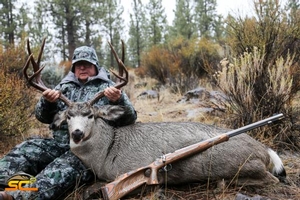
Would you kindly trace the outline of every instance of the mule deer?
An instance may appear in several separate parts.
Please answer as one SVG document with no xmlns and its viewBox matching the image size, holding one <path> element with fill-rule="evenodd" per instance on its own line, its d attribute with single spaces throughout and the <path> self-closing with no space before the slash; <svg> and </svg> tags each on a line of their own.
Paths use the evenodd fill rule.
<svg viewBox="0 0 300 200">
<path fill-rule="evenodd" d="M 132 125 L 121 127 L 113 127 L 107 124 L 105 120 L 114 120 L 121 116 L 124 112 L 123 107 L 111 105 L 100 107 L 93 107 L 94 103 L 103 96 L 103 92 L 99 92 L 90 102 L 71 102 L 61 94 L 60 99 L 68 105 L 68 109 L 57 114 L 52 125 L 59 127 L 62 123 L 67 122 L 70 136 L 70 143 L 71 151 L 82 160 L 85 165 L 93 170 L 99 179 L 107 181 L 113 181 L 117 176 L 142 166 L 149 164 L 162 155 L 176 150 L 192 144 L 221 134 L 229 130 L 222 128 L 201 123 L 190 122 L 137 123 Z M 281 176 L 285 177 L 285 170 L 281 160 L 275 152 L 261 143 L 244 133 L 231 139 L 227 142 L 215 146 L 203 152 L 173 164 L 172 169 L 168 171 L 166 181 L 171 184 L 175 184 L 204 181 L 208 179 L 213 180 L 235 180 L 237 183 L 251 185 L 260 185 L 268 183 L 275 183 L 279 180 L 274 176 Z M 24 67 L 24 74 L 30 84 L 41 91 L 46 89 L 39 78 L 41 70 L 38 65 L 30 55 Z M 124 71 L 125 76 L 114 74 L 121 80 L 115 87 L 120 88 L 127 84 L 128 73 L 122 61 L 115 52 L 112 45 L 110 45 L 119 66 L 119 72 Z M 34 68 L 34 74 L 30 77 L 26 74 L 30 60 Z"/>
</svg>

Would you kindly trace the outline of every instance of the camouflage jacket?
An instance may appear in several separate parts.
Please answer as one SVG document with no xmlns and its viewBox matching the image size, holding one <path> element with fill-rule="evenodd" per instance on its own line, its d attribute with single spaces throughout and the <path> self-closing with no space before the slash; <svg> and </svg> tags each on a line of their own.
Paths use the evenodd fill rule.
<svg viewBox="0 0 300 200">
<path fill-rule="evenodd" d="M 84 102 L 89 100 L 93 98 L 95 94 L 114 84 L 108 77 L 105 69 L 100 68 L 98 75 L 89 78 L 85 84 L 80 83 L 73 72 L 69 72 L 67 76 L 54 88 L 60 91 L 70 100 L 74 102 Z M 128 125 L 134 123 L 137 117 L 136 113 L 127 95 L 122 91 L 121 98 L 116 102 L 109 102 L 108 98 L 104 97 L 100 99 L 94 104 L 96 106 L 109 105 L 121 105 L 125 107 L 125 112 L 123 116 L 114 121 L 108 121 L 109 124 L 115 126 L 121 126 Z M 43 123 L 51 124 L 56 113 L 60 111 L 65 110 L 67 107 L 64 102 L 59 100 L 53 103 L 49 102 L 42 97 L 41 97 L 38 102 L 35 108 L 35 115 L 37 119 Z M 67 126 L 62 126 L 62 130 L 67 130 Z M 54 131 L 54 135 L 59 134 Z M 66 131 L 63 131 L 63 134 L 66 134 Z"/>
</svg>

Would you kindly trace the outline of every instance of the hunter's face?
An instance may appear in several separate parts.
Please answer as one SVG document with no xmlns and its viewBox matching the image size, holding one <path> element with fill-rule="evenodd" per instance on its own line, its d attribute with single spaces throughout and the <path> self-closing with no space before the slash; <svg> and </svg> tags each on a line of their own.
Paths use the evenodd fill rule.
<svg viewBox="0 0 300 200">
<path fill-rule="evenodd" d="M 74 64 L 75 68 L 75 75 L 81 82 L 85 83 L 89 77 L 97 75 L 96 74 L 96 69 L 94 65 L 86 61 L 79 61 Z"/>
</svg>

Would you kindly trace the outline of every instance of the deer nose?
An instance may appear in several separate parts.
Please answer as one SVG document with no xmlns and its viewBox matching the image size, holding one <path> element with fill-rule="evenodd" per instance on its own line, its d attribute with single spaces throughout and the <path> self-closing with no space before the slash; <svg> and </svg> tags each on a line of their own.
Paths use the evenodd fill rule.
<svg viewBox="0 0 300 200">
<path fill-rule="evenodd" d="M 82 139 L 84 134 L 83 133 L 81 130 L 77 129 L 76 130 L 72 132 L 72 138 L 75 143 L 78 143 Z"/>
</svg>

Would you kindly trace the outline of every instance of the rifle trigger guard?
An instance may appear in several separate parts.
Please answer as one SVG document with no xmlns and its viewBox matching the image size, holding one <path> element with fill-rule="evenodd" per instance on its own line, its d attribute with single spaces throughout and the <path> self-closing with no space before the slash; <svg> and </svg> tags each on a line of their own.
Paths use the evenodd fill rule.
<svg viewBox="0 0 300 200">
<path fill-rule="evenodd" d="M 168 164 L 164 166 L 163 169 L 165 172 L 172 170 L 172 165 L 170 164 Z"/>
<path fill-rule="evenodd" d="M 172 165 L 170 164 L 168 164 L 164 166 L 163 169 L 165 172 L 170 171 L 172 169 Z M 166 155 L 162 155 L 161 158 L 163 163 L 167 162 L 166 161 Z"/>
</svg>

